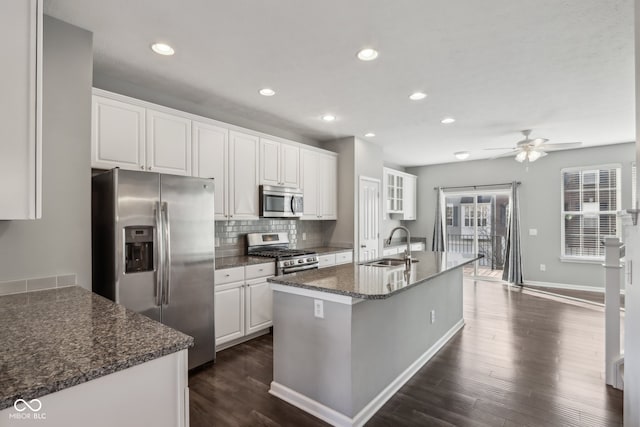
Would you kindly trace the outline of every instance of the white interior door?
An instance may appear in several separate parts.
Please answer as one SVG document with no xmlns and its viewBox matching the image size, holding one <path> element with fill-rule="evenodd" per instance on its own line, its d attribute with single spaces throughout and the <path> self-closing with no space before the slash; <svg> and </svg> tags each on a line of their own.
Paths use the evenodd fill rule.
<svg viewBox="0 0 640 427">
<path fill-rule="evenodd" d="M 379 253 L 380 239 L 380 202 L 381 184 L 379 180 L 365 177 L 360 177 L 359 184 L 359 254 L 358 258 L 361 262 L 377 258 Z"/>
</svg>

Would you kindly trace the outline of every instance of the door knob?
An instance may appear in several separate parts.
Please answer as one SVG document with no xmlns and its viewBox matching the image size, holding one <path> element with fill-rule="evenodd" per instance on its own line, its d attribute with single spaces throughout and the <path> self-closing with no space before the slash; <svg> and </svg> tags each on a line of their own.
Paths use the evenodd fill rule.
<svg viewBox="0 0 640 427">
<path fill-rule="evenodd" d="M 362 245 L 359 247 L 363 248 L 366 248 L 366 245 Z"/>
</svg>

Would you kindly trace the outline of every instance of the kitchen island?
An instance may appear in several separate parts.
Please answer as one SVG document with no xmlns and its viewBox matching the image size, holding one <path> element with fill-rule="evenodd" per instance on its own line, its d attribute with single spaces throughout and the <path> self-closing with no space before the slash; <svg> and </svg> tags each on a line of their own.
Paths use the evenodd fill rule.
<svg viewBox="0 0 640 427">
<path fill-rule="evenodd" d="M 433 252 L 416 253 L 409 269 L 403 264 L 386 267 L 353 264 L 272 277 L 274 325 L 274 378 L 269 392 L 335 426 L 361 426 L 465 324 L 462 315 L 462 267 L 478 259 L 476 255 Z"/>
<path fill-rule="evenodd" d="M 0 341 L 4 344 L 0 354 L 0 426 L 23 426 L 38 425 L 71 427 L 76 426 L 131 426 L 148 425 L 174 427 L 188 425 L 187 349 L 194 344 L 192 338 L 80 287 L 72 286 L 62 288 L 9 295 L 0 297 Z"/>
</svg>

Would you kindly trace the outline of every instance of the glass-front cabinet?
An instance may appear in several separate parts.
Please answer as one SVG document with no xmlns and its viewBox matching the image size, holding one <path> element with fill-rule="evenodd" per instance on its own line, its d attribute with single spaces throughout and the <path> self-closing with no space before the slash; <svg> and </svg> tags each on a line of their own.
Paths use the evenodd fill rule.
<svg viewBox="0 0 640 427">
<path fill-rule="evenodd" d="M 384 168 L 385 191 L 386 193 L 384 197 L 385 203 L 385 217 L 389 217 L 393 214 L 393 219 L 408 220 L 414 220 L 416 217 L 416 187 L 417 177 L 403 172 L 387 168 Z"/>
</svg>

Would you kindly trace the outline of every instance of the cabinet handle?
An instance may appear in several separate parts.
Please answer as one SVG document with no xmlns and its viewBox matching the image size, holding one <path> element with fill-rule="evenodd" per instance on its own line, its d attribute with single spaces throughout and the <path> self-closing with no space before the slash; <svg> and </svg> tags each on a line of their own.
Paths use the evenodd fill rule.
<svg viewBox="0 0 640 427">
<path fill-rule="evenodd" d="M 141 165 L 140 168 L 142 170 L 144 170 L 145 166 L 144 168 L 144 165 Z"/>
<path fill-rule="evenodd" d="M 230 274 L 226 274 L 225 277 L 230 277 Z"/>
<path fill-rule="evenodd" d="M 152 167 L 150 166 L 149 165 L 148 170 L 152 170 Z"/>
</svg>

